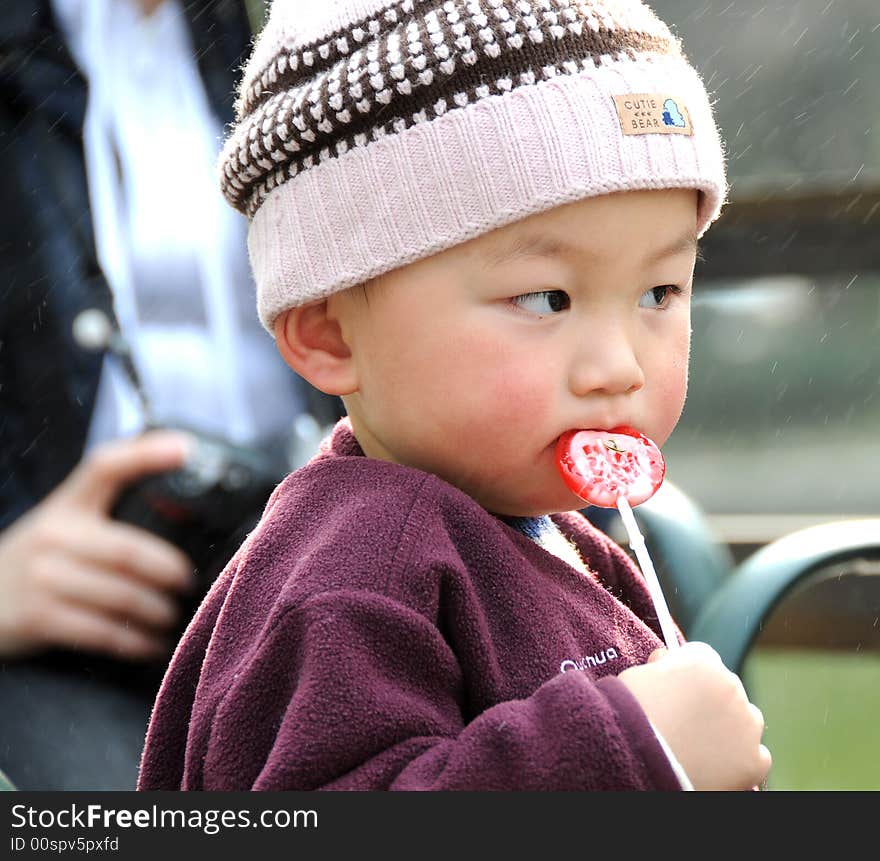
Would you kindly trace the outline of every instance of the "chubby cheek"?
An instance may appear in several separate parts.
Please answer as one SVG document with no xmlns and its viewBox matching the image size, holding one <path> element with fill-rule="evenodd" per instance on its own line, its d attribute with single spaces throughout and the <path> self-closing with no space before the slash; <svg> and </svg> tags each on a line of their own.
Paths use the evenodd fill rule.
<svg viewBox="0 0 880 861">
<path fill-rule="evenodd" d="M 481 483 L 502 477 L 515 461 L 534 449 L 536 438 L 540 439 L 550 400 L 547 371 L 535 357 L 522 350 L 521 344 L 511 345 L 476 334 L 471 338 L 461 336 L 445 346 L 443 359 L 437 356 L 433 371 L 438 382 L 424 409 L 432 426 L 446 429 L 452 447 L 446 453 L 462 471 L 462 480 Z"/>
<path fill-rule="evenodd" d="M 654 381 L 651 407 L 652 421 L 654 425 L 652 438 L 661 446 L 673 431 L 681 415 L 686 398 L 688 381 L 689 335 L 683 334 L 670 348 L 664 360 L 662 373 L 658 374 Z"/>
<path fill-rule="evenodd" d="M 523 349 L 522 344 L 506 344 L 497 340 L 489 346 L 485 341 L 467 346 L 470 355 L 480 350 L 479 364 L 473 372 L 474 389 L 478 394 L 478 402 L 474 404 L 474 411 L 503 434 L 515 437 L 530 430 L 534 433 L 548 414 L 552 400 L 552 371 L 541 357 Z"/>
</svg>

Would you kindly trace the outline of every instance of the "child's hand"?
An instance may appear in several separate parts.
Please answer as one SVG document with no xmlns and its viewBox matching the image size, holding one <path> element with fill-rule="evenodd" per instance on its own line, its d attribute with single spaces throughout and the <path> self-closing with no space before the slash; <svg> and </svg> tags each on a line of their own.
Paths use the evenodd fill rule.
<svg viewBox="0 0 880 861">
<path fill-rule="evenodd" d="M 697 790 L 748 790 L 761 783 L 770 769 L 771 755 L 761 741 L 764 728 L 763 714 L 749 701 L 740 679 L 724 667 L 717 652 L 705 643 L 692 642 L 669 654 L 665 649 L 654 651 L 647 664 L 627 669 L 618 676 L 634 695 L 651 721 L 670 747 Z"/>
</svg>

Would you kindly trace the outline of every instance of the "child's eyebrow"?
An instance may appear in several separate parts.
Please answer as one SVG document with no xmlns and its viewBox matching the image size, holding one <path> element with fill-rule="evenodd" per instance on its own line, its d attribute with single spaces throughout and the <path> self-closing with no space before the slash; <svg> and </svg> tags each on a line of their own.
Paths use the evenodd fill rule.
<svg viewBox="0 0 880 861">
<path fill-rule="evenodd" d="M 646 263 L 655 263 L 665 258 L 675 256 L 686 253 L 690 253 L 699 258 L 700 254 L 698 239 L 694 233 L 689 233 L 684 236 L 662 248 L 650 254 L 647 258 Z"/>
<path fill-rule="evenodd" d="M 553 258 L 583 254 L 583 249 L 559 239 L 543 234 L 526 234 L 518 237 L 506 244 L 502 244 L 495 249 L 487 253 L 485 261 L 486 268 L 490 268 L 518 260 L 538 257 Z"/>
<path fill-rule="evenodd" d="M 518 237 L 508 244 L 504 244 L 486 254 L 485 267 L 490 268 L 518 260 L 538 257 L 553 258 L 568 256 L 594 256 L 587 250 L 557 238 L 542 234 L 527 234 Z M 700 255 L 697 235 L 688 233 L 665 246 L 647 255 L 645 263 L 652 264 L 666 258 L 686 253 L 694 253 L 699 259 Z"/>
</svg>

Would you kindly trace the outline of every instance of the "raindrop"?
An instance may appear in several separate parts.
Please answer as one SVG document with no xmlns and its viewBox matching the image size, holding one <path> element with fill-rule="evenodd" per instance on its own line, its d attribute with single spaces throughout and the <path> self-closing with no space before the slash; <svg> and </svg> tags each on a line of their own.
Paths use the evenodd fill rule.
<svg viewBox="0 0 880 861">
<path fill-rule="evenodd" d="M 795 229 L 783 243 L 780 247 L 780 251 L 786 250 L 794 239 L 799 235 L 799 231 Z"/>
</svg>

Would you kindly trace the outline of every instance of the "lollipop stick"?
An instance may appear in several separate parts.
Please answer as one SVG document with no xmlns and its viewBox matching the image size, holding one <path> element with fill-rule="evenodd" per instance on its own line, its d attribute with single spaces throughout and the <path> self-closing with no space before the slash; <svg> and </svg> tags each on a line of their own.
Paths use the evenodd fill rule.
<svg viewBox="0 0 880 861">
<path fill-rule="evenodd" d="M 646 580 L 667 648 L 671 651 L 679 646 L 679 642 L 676 630 L 651 559 L 648 553 L 645 540 L 639 529 L 630 505 L 624 496 L 620 496 L 617 501 L 617 506 L 629 537 L 629 544 L 636 556 Z"/>
</svg>

